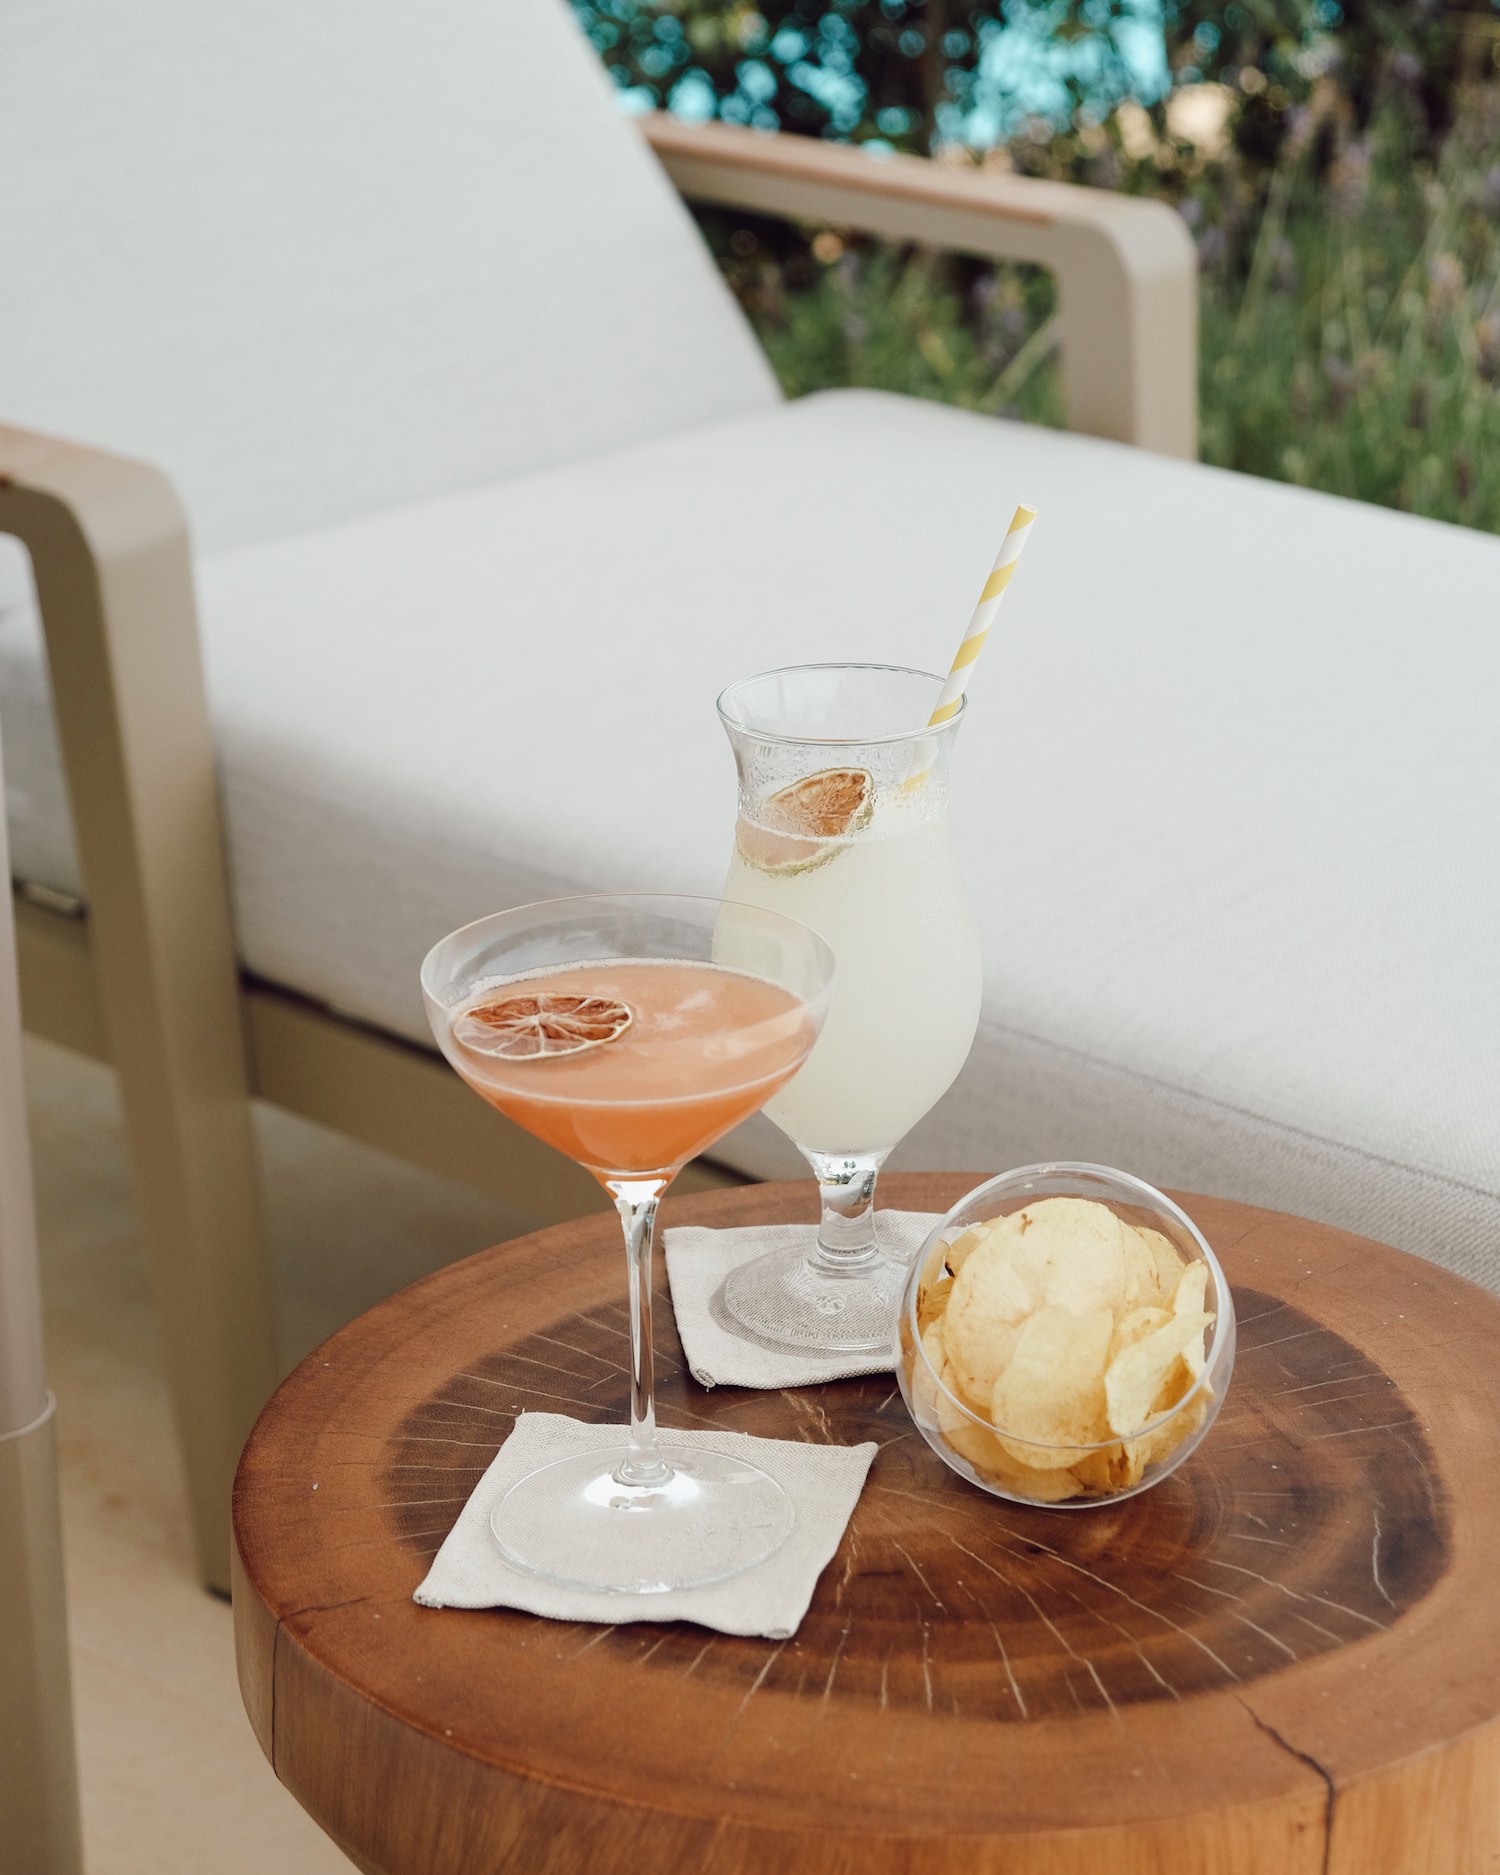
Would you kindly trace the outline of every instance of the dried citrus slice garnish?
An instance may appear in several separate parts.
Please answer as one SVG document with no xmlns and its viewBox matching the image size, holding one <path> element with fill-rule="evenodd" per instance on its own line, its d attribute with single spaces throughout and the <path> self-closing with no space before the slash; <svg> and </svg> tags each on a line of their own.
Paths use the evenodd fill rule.
<svg viewBox="0 0 1500 1875">
<path fill-rule="evenodd" d="M 806 871 L 833 858 L 843 842 L 867 825 L 873 813 L 875 788 L 870 772 L 856 768 L 837 768 L 816 772 L 767 797 L 754 821 L 739 819 L 736 842 L 743 857 L 752 865 L 767 873 L 784 874 Z"/>
<path fill-rule="evenodd" d="M 544 993 L 509 995 L 468 1008 L 455 1021 L 452 1033 L 456 1042 L 477 1052 L 508 1059 L 571 1056 L 615 1041 L 630 1028 L 635 1017 L 626 1004 L 605 996 Z"/>
</svg>

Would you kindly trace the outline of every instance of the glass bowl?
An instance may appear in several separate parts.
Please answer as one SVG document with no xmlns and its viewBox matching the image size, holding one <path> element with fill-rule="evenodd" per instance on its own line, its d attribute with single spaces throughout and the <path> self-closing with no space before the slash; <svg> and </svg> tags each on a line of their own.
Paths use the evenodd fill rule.
<svg viewBox="0 0 1500 1875">
<path fill-rule="evenodd" d="M 1222 1404 L 1235 1356 L 1233 1299 L 1218 1261 L 1193 1221 L 1163 1193 L 1127 1173 L 1081 1162 L 1022 1167 L 989 1179 L 954 1206 L 930 1234 L 914 1261 L 904 1292 L 896 1335 L 897 1379 L 915 1426 L 950 1469 L 992 1495 L 1023 1504 L 1078 1508 L 1121 1501 L 1155 1485 L 1182 1465 L 1206 1435 Z M 965 1234 L 1053 1198 L 1087 1199 L 1105 1207 L 1131 1234 L 1117 1239 L 1107 1219 L 1094 1220 L 1092 1242 L 1041 1232 L 1029 1250 L 1018 1247 L 1034 1218 L 1001 1229 L 983 1265 L 960 1288 L 952 1267 L 987 1240 Z M 1197 1284 L 1203 1284 L 1202 1312 L 1214 1316 L 1200 1342 L 1165 1365 L 1177 1288 L 1185 1280 L 1181 1314 L 1193 1313 Z M 1133 1338 L 1143 1343 L 1157 1330 L 1166 1331 L 1123 1366 L 1114 1363 Z M 1061 1401 L 1045 1440 L 1038 1436 L 1038 1414 L 1045 1420 L 1054 1385 Z M 1050 1305 L 1039 1326 L 1030 1320 L 1038 1296 Z M 1123 1279 L 1111 1275 L 1118 1253 L 1125 1257 Z"/>
</svg>

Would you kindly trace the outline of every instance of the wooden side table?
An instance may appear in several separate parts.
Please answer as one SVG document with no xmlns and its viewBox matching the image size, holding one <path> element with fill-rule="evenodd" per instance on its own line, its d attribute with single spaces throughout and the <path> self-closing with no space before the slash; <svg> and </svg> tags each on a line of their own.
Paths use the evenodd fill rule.
<svg viewBox="0 0 1500 1875">
<path fill-rule="evenodd" d="M 684 1373 L 669 1306 L 656 1316 L 663 1423 L 882 1444 L 855 1518 L 796 1638 L 781 1644 L 723 1637 L 688 1625 L 570 1626 L 509 1612 L 428 1611 L 409 1597 L 521 1407 L 620 1422 L 627 1398 L 625 1295 L 615 1219 L 608 1212 L 494 1249 L 421 1282 L 356 1320 L 303 1363 L 268 1405 L 244 1454 L 235 1495 L 237 1647 L 246 1709 L 279 1778 L 362 1869 L 386 1875 L 614 1875 L 1477 1875 L 1500 1866 L 1500 1301 L 1425 1262 L 1344 1233 L 1239 1205 L 1187 1197 L 1235 1288 L 1241 1324 L 1237 1370 L 1218 1425 L 1187 1466 L 1157 1489 L 1111 1509 L 1036 1512 L 996 1503 L 950 1475 L 913 1431 L 889 1375 L 777 1394 L 701 1389 Z M 667 1224 L 813 1218 L 811 1184 L 745 1188 L 667 1204 Z M 978 1178 L 892 1177 L 886 1203 L 942 1211 Z"/>
</svg>

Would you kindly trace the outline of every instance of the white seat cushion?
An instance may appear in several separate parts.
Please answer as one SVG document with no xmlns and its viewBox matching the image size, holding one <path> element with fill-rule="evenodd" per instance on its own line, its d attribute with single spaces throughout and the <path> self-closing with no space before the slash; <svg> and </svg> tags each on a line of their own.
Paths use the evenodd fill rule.
<svg viewBox="0 0 1500 1875">
<path fill-rule="evenodd" d="M 1500 1235 L 1500 870 L 1491 862 L 1499 813 L 1500 540 L 1100 443 L 871 393 L 833 393 L 591 461 L 208 559 L 200 579 L 243 955 L 253 972 L 422 1038 L 415 971 L 431 940 L 484 910 L 574 887 L 717 890 L 728 858 L 735 784 L 712 701 L 725 681 L 779 663 L 850 657 L 945 667 L 1015 498 L 1035 500 L 1042 517 L 974 687 L 955 780 L 956 819 L 987 952 L 985 1021 L 968 1071 L 898 1161 L 994 1169 L 1036 1157 L 1085 1157 L 1342 1222 L 1482 1273 Z M 52 884 L 75 885 L 28 639 L 15 620 L 0 630 L 18 865 Z M 769 1168 L 764 1131 L 735 1144 L 740 1164 Z"/>
</svg>

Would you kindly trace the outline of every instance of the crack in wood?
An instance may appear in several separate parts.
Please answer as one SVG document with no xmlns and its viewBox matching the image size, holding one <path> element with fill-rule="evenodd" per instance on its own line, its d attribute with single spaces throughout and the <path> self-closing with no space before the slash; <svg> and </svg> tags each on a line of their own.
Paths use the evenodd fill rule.
<svg viewBox="0 0 1500 1875">
<path fill-rule="evenodd" d="M 361 1605 L 375 1599 L 371 1593 L 336 1601 L 312 1604 L 288 1612 L 282 1618 L 283 1624 L 302 1619 L 310 1615 L 333 1612 L 342 1609 Z"/>
<path fill-rule="evenodd" d="M 1366 1374 L 1354 1375 L 1334 1375 L 1315 1381 L 1270 1392 L 1267 1397 L 1275 1400 L 1331 1386 L 1348 1384 L 1352 1381 L 1370 1379 L 1383 1381 L 1387 1387 L 1393 1384 L 1388 1376 L 1377 1369 Z M 1318 1401 L 1310 1404 L 1327 1405 L 1328 1401 Z"/>
<path fill-rule="evenodd" d="M 1374 1585 L 1384 1601 L 1394 1609 L 1396 1605 L 1387 1590 L 1381 1577 L 1379 1562 L 1379 1549 L 1382 1533 L 1378 1504 L 1373 1507 L 1373 1531 L 1371 1551 L 1371 1568 Z"/>
<path fill-rule="evenodd" d="M 513 1391 L 515 1383 L 509 1378 L 501 1379 L 494 1376 L 462 1370 L 454 1378 L 467 1380 L 479 1385 Z M 554 1374 L 558 1373 L 558 1362 L 514 1352 L 507 1355 L 507 1366 L 512 1362 L 520 1365 L 540 1367 L 545 1373 Z M 611 1373 L 629 1379 L 628 1370 L 613 1362 L 605 1362 Z"/>
<path fill-rule="evenodd" d="M 1266 1342 L 1253 1343 L 1245 1342 L 1241 1337 L 1240 1354 L 1262 1354 L 1275 1347 L 1283 1346 L 1290 1342 L 1327 1332 L 1319 1324 L 1306 1329 L 1295 1331 L 1291 1334 Z"/>
<path fill-rule="evenodd" d="M 1236 1695 L 1239 1703 L 1255 1725 L 1283 1751 L 1312 1770 L 1321 1779 L 1324 1790 L 1324 1815 L 1322 1875 L 1328 1875 L 1331 1866 L 1332 1836 L 1337 1790 L 1333 1777 L 1317 1758 L 1292 1743 L 1273 1725 L 1256 1712 L 1243 1695 Z"/>
<path fill-rule="evenodd" d="M 1309 1442 L 1319 1442 L 1330 1439 L 1349 1437 L 1364 1433 L 1375 1433 L 1409 1428 L 1415 1423 L 1410 1416 L 1401 1420 L 1374 1425 L 1362 1424 L 1358 1426 L 1317 1434 L 1309 1435 Z"/>
<path fill-rule="evenodd" d="M 442 1444 L 477 1449 L 488 1449 L 492 1455 L 499 1449 L 494 1441 L 464 1440 L 452 1439 L 409 1430 L 403 1432 L 403 1444 Z"/>
<path fill-rule="evenodd" d="M 904 1559 L 923 1588 L 939 1610 L 943 1610 L 945 1605 L 941 1598 L 932 1587 L 922 1570 L 905 1546 L 892 1536 L 891 1541 L 893 1546 Z"/>
<path fill-rule="evenodd" d="M 371 1508 L 375 1510 L 404 1509 L 441 1506 L 456 1503 L 460 1505 L 466 1503 L 471 1492 L 466 1492 L 461 1495 L 444 1497 L 436 1499 L 403 1499 L 393 1500 L 368 1507 L 348 1507 L 355 1509 Z M 345 1507 L 333 1506 L 335 1510 Z"/>
<path fill-rule="evenodd" d="M 839 1663 L 849 1636 L 852 1623 L 846 1623 L 841 1633 L 833 1654 L 820 1703 L 821 1707 L 826 1709 L 830 1702 Z"/>
<path fill-rule="evenodd" d="M 1038 1543 L 1034 1546 L 1041 1549 L 1065 1567 L 1073 1569 L 1150 1617 L 1160 1622 L 1196 1646 L 1232 1681 L 1238 1683 L 1240 1676 L 1200 1637 L 1173 1620 L 1161 1611 L 1142 1602 L 1114 1583 L 1044 1545 Z"/>
<path fill-rule="evenodd" d="M 694 1673 L 703 1660 L 716 1644 L 717 1637 L 712 1635 L 699 1651 L 685 1670 L 687 1675 Z"/>
<path fill-rule="evenodd" d="M 629 1378 L 629 1369 L 592 1350 L 563 1340 L 557 1337 L 543 1333 L 536 1336 L 536 1340 L 546 1345 L 557 1347 L 595 1361 L 607 1366 L 617 1373 Z"/>
<path fill-rule="evenodd" d="M 449 1474 L 471 1473 L 480 1474 L 489 1467 L 478 1465 L 469 1466 L 461 1465 L 408 1463 L 392 1463 L 384 1468 L 387 1472 L 410 1471 L 439 1472 Z M 367 1468 L 376 1461 L 356 1460 L 334 1460 L 334 1465 L 357 1465 Z"/>
<path fill-rule="evenodd" d="M 1343 1644 L 1342 1638 L 1333 1632 L 1299 1611 L 1293 1610 L 1290 1615 L 1291 1619 L 1302 1623 L 1330 1643 L 1336 1646 Z"/>
<path fill-rule="evenodd" d="M 950 1534 L 949 1539 L 955 1546 L 992 1573 L 1009 1587 L 1022 1595 L 1068 1656 L 1090 1674 L 1099 1693 L 1109 1711 L 1118 1720 L 1119 1714 L 1112 1698 L 1093 1662 L 1085 1656 L 1079 1654 L 1028 1588 L 1010 1578 L 976 1553 L 968 1549 Z M 1083 1709 L 1071 1679 L 1065 1670 L 1065 1679 L 1079 1709 Z"/>
<path fill-rule="evenodd" d="M 1061 1584 L 1051 1584 L 1054 1588 L 1068 1599 L 1088 1618 L 1114 1630 L 1127 1642 L 1148 1672 L 1170 1697 L 1180 1700 L 1182 1696 L 1176 1687 L 1164 1677 L 1141 1646 L 1138 1638 L 1120 1622 L 1106 1615 L 1086 1602 L 1078 1595 Z"/>
<path fill-rule="evenodd" d="M 788 1641 L 781 1641 L 767 1657 L 759 1672 L 747 1690 L 733 1718 L 730 1722 L 731 1726 L 741 1717 L 748 1708 L 755 1695 L 763 1685 L 788 1645 Z"/>
</svg>

